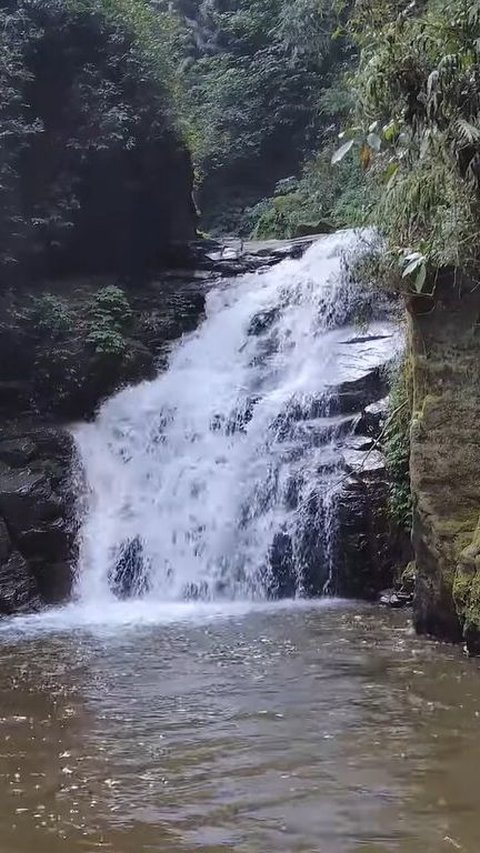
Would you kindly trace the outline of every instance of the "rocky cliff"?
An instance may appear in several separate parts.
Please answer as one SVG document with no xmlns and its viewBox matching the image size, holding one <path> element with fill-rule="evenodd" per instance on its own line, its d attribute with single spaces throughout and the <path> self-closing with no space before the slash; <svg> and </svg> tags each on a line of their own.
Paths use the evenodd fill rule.
<svg viewBox="0 0 480 853">
<path fill-rule="evenodd" d="M 411 432 L 411 481 L 413 500 L 413 544 L 416 562 L 416 586 L 414 621 L 418 631 L 455 641 L 464 636 L 470 651 L 478 651 L 480 631 L 480 543 L 478 532 L 480 505 L 480 339 L 479 333 L 480 293 L 476 285 L 464 278 L 445 273 L 437 281 L 433 297 L 414 297 L 409 302 L 410 348 L 413 381 L 412 385 L 413 409 Z"/>
</svg>

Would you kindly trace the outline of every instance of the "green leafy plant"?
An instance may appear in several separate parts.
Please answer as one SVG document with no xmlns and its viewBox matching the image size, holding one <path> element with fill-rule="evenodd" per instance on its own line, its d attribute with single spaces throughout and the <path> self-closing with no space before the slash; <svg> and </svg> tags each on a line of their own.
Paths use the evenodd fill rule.
<svg viewBox="0 0 480 853">
<path fill-rule="evenodd" d="M 25 318 L 26 323 L 32 330 L 35 335 L 52 340 L 60 339 L 66 336 L 72 331 L 74 322 L 71 314 L 65 302 L 58 297 L 49 293 L 47 293 L 39 297 L 32 298 L 30 306 L 26 313 Z"/>
<path fill-rule="evenodd" d="M 345 140 L 333 156 L 337 163 L 352 152 L 357 152 L 360 165 L 370 173 L 378 188 L 377 201 L 372 216 L 386 234 L 392 263 L 400 266 L 401 275 L 407 288 L 415 292 L 431 291 L 436 269 L 448 266 L 466 269 L 476 277 L 479 260 L 480 136 L 480 3 L 460 0 L 431 0 L 425 3 L 408 3 L 395 0 L 357 0 L 350 21 L 350 31 L 360 50 L 359 73 L 351 78 L 356 97 L 356 108 Z"/>
<path fill-rule="evenodd" d="M 88 330 L 85 342 L 92 347 L 97 354 L 119 357 L 124 355 L 127 349 L 126 333 L 131 325 L 132 313 L 129 303 L 124 291 L 118 287 L 111 285 L 98 290 L 90 304 Z"/>
<path fill-rule="evenodd" d="M 338 169 L 332 170 L 330 163 L 330 153 L 326 150 L 307 162 L 299 179 L 292 178 L 277 183 L 275 195 L 258 203 L 245 214 L 245 230 L 248 230 L 253 238 L 288 238 L 348 226 L 354 226 L 362 224 L 368 216 L 368 206 L 373 200 L 366 198 L 364 177 L 353 163 L 342 163 Z"/>
<path fill-rule="evenodd" d="M 391 517 L 400 528 L 409 532 L 412 524 L 412 505 L 409 468 L 410 456 L 410 429 L 411 413 L 409 363 L 405 356 L 402 361 L 393 368 L 390 378 L 389 413 L 383 444 L 390 479 L 389 490 L 389 503 Z"/>
</svg>

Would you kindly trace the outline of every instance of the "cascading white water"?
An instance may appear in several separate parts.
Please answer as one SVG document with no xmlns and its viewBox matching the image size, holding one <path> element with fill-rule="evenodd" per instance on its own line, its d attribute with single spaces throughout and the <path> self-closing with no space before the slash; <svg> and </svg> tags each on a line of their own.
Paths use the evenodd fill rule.
<svg viewBox="0 0 480 853">
<path fill-rule="evenodd" d="M 206 320 L 172 348 L 168 369 L 153 380 L 122 391 L 103 405 L 95 422 L 77 428 L 76 439 L 87 487 L 81 535 L 77 596 L 84 601 L 100 602 L 125 591 L 157 600 L 178 600 L 188 597 L 215 598 L 263 597 L 276 591 L 285 595 L 309 586 L 309 562 L 323 562 L 324 581 L 332 580 L 333 493 L 340 474 L 332 424 L 341 428 L 341 417 L 330 418 L 331 389 L 343 378 L 339 347 L 346 335 L 345 323 L 349 315 L 350 290 L 342 278 L 342 254 L 359 239 L 350 231 L 319 240 L 298 260 L 285 260 L 273 268 L 222 283 L 207 297 Z M 291 565 L 296 575 L 292 591 Z"/>
</svg>

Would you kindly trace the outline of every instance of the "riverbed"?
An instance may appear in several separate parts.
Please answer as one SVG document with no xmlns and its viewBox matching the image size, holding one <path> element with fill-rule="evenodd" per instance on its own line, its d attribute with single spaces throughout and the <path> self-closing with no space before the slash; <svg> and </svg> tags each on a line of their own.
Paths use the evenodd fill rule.
<svg viewBox="0 0 480 853">
<path fill-rule="evenodd" d="M 288 603 L 253 608 L 193 606 L 156 612 L 152 604 L 145 612 L 124 609 L 75 619 L 75 609 L 4 623 L 0 633 L 1 747 L 0 778 L 0 848 L 3 853 L 75 853 L 105 850 L 117 853 L 169 853 L 234 851 L 245 853 L 335 853 L 395 851 L 414 853 L 480 849 L 480 673 L 477 663 L 463 658 L 460 650 L 414 637 L 406 616 L 360 605 L 321 602 L 317 606 Z"/>
</svg>

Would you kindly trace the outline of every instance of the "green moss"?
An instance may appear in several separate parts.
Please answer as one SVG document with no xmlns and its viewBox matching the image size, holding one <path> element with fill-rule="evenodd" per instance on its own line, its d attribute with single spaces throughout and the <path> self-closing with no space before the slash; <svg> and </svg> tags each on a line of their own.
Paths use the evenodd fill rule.
<svg viewBox="0 0 480 853">
<path fill-rule="evenodd" d="M 470 595 L 470 591 L 472 583 L 472 575 L 460 571 L 457 571 L 453 585 L 453 597 L 458 614 L 463 617 L 466 611 L 468 604 Z"/>
<path fill-rule="evenodd" d="M 389 496 L 389 508 L 391 517 L 399 527 L 409 532 L 411 528 L 412 510 L 412 503 L 409 466 L 410 458 L 410 426 L 411 418 L 410 395 L 411 368 L 409 359 L 405 357 L 401 364 L 392 372 L 390 382 L 389 410 L 390 416 L 384 442 L 384 448 L 390 477 Z"/>
<path fill-rule="evenodd" d="M 480 629 L 480 523 L 477 523 L 473 534 L 468 545 L 462 550 L 453 586 L 453 595 L 457 612 L 464 626 L 464 631 L 469 632 Z"/>
</svg>

